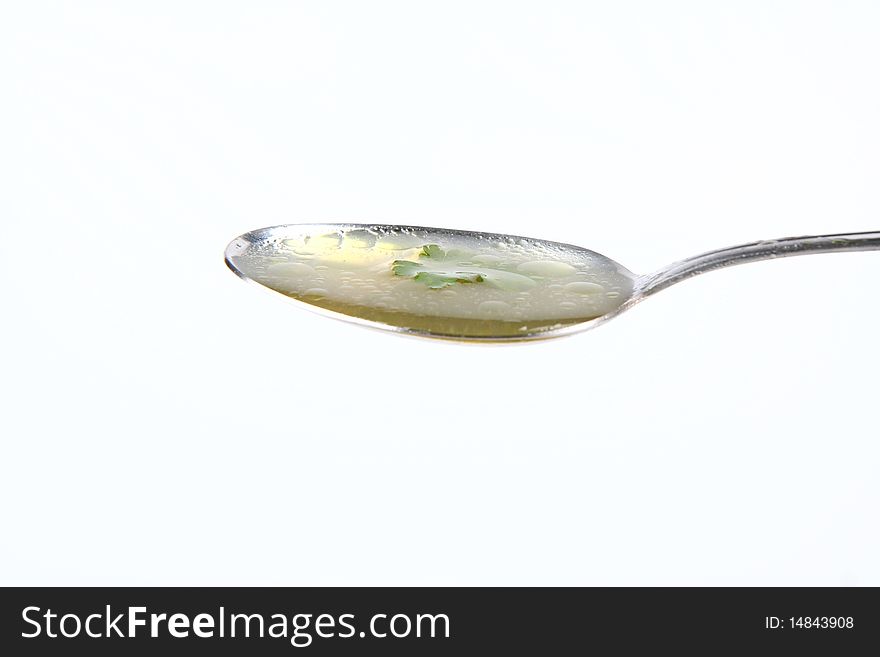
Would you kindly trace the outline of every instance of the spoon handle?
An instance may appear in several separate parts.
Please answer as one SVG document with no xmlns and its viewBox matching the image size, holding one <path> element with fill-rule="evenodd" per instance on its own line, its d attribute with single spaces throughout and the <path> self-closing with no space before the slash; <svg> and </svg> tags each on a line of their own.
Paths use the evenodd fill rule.
<svg viewBox="0 0 880 657">
<path fill-rule="evenodd" d="M 636 285 L 636 296 L 644 297 L 691 277 L 703 273 L 728 266 L 775 258 L 820 253 L 871 250 L 880 250 L 880 231 L 816 236 L 792 237 L 749 243 L 708 252 L 676 262 L 654 273 L 641 277 Z"/>
</svg>

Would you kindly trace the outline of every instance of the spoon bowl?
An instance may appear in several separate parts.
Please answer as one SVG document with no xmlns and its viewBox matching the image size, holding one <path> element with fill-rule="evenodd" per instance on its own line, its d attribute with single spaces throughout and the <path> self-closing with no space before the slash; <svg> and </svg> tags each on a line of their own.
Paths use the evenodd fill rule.
<svg viewBox="0 0 880 657">
<path fill-rule="evenodd" d="M 373 328 L 422 337 L 481 342 L 512 342 L 555 338 L 587 330 L 609 320 L 654 293 L 697 274 L 727 266 L 771 258 L 812 253 L 880 249 L 880 232 L 801 237 L 755 242 L 701 254 L 670 265 L 652 274 L 640 276 L 602 254 L 574 245 L 512 235 L 412 226 L 343 223 L 282 225 L 250 231 L 231 241 L 225 252 L 226 265 L 241 278 L 280 293 L 322 314 Z"/>
</svg>

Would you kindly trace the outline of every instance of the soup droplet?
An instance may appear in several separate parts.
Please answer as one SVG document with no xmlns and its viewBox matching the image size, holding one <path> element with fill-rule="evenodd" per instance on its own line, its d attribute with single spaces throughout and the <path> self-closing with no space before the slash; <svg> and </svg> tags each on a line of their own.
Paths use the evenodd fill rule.
<svg viewBox="0 0 880 657">
<path fill-rule="evenodd" d="M 594 283 L 582 281 L 575 281 L 577 282 L 568 283 L 565 287 L 566 291 L 577 294 L 586 295 L 598 294 L 604 292 L 604 289 L 601 285 Z"/>
<path fill-rule="evenodd" d="M 523 274 L 547 278 L 559 276 L 564 276 L 572 274 L 576 272 L 576 268 L 565 262 L 546 260 L 523 262 L 517 266 L 517 271 Z"/>
</svg>

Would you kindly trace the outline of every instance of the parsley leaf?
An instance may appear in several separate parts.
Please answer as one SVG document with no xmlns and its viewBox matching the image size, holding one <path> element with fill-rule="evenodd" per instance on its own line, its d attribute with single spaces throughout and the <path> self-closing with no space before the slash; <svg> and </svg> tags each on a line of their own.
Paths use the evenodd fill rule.
<svg viewBox="0 0 880 657">
<path fill-rule="evenodd" d="M 421 262 L 415 262 L 407 260 L 395 260 L 392 264 L 392 272 L 396 275 L 411 278 L 422 283 L 433 289 L 441 289 L 457 283 L 478 283 L 483 282 L 484 278 L 478 271 L 459 271 L 460 260 L 468 254 L 455 250 L 445 251 L 437 244 L 429 244 L 422 247 L 418 254 L 419 260 L 431 260 L 430 268 Z"/>
<path fill-rule="evenodd" d="M 419 257 L 424 257 L 442 259 L 446 257 L 446 252 L 437 245 L 436 244 L 424 245 L 419 254 Z"/>
<path fill-rule="evenodd" d="M 472 253 L 457 249 L 443 250 L 439 245 L 431 244 L 422 247 L 418 254 L 419 262 L 408 260 L 396 260 L 392 262 L 392 274 L 412 279 L 425 284 L 431 289 L 441 289 L 459 283 L 477 283 L 488 282 L 494 287 L 505 290 L 524 290 L 536 284 L 533 280 L 520 274 L 482 267 L 470 261 Z"/>
<path fill-rule="evenodd" d="M 396 275 L 410 278 L 414 278 L 424 266 L 419 263 L 406 260 L 395 260 L 392 264 L 392 272 Z"/>
<path fill-rule="evenodd" d="M 483 282 L 484 278 L 481 274 L 470 272 L 461 272 L 449 273 L 430 271 L 425 271 L 417 274 L 414 278 L 414 280 L 425 283 L 430 289 L 441 289 L 456 283 L 476 283 Z"/>
<path fill-rule="evenodd" d="M 458 283 L 478 283 L 484 280 L 482 275 L 478 272 L 460 271 L 451 271 L 432 269 L 426 269 L 423 264 L 405 260 L 395 260 L 392 264 L 392 272 L 396 275 L 414 279 L 425 284 L 432 289 L 440 289 Z"/>
</svg>

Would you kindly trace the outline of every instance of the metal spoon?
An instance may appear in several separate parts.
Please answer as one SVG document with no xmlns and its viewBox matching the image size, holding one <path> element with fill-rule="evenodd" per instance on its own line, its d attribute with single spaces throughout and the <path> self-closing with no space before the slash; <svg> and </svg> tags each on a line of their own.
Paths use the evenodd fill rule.
<svg viewBox="0 0 880 657">
<path fill-rule="evenodd" d="M 554 338 L 585 330 L 613 318 L 654 293 L 690 277 L 727 266 L 796 255 L 880 249 L 880 232 L 794 237 L 755 242 L 712 251 L 679 261 L 651 274 L 639 276 L 601 254 L 577 246 L 518 236 L 422 227 L 363 224 L 293 224 L 253 230 L 233 240 L 224 252 L 227 265 L 240 277 L 282 293 L 326 315 L 371 327 L 412 335 L 468 341 L 506 342 Z"/>
</svg>

